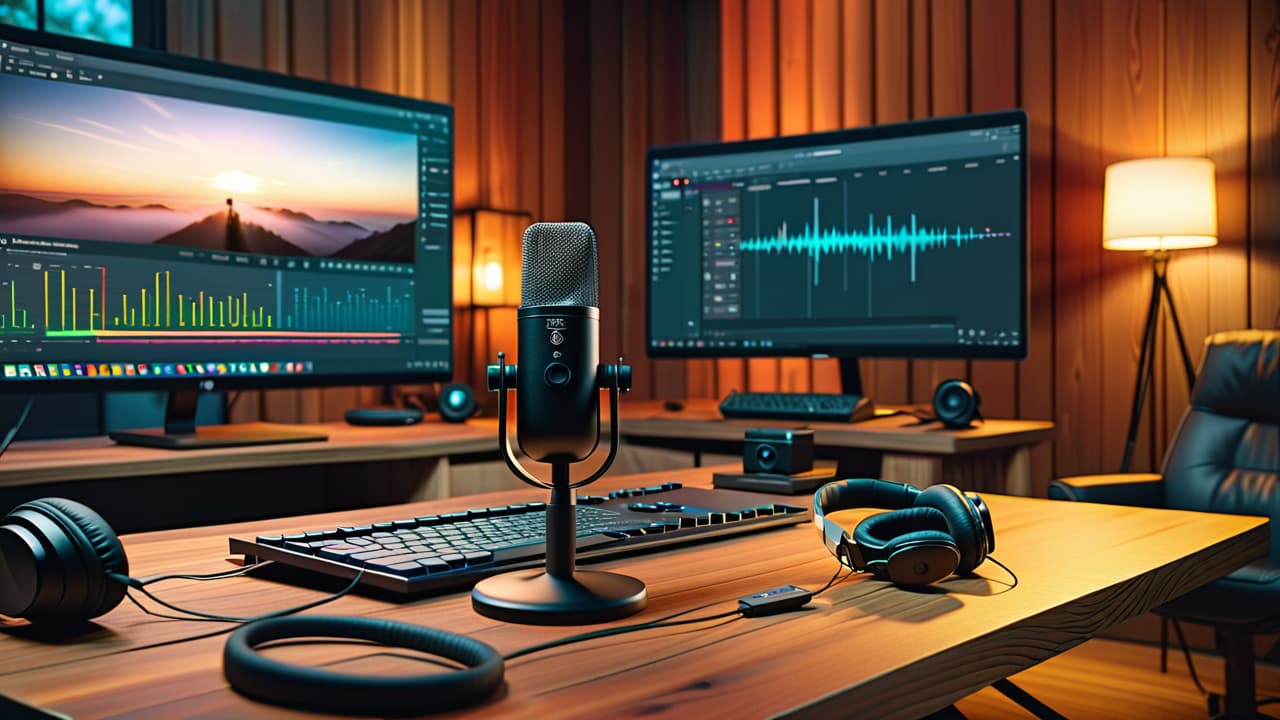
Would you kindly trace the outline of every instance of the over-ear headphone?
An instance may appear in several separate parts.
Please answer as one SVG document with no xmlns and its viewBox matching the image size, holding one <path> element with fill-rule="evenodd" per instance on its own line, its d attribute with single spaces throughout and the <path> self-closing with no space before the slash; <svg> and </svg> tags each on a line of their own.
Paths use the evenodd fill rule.
<svg viewBox="0 0 1280 720">
<path fill-rule="evenodd" d="M 504 660 L 490 645 L 447 631 L 365 618 L 307 616 L 290 618 L 278 617 L 249 622 L 233 635 L 224 653 L 224 673 L 233 688 L 250 697 L 291 707 L 334 712 L 404 716 L 462 707 L 486 700 L 502 685 Z M 126 553 L 114 530 L 100 515 L 80 503 L 62 498 L 45 498 L 21 504 L 0 521 L 0 614 L 41 624 L 75 625 L 111 611 L 124 599 L 127 587 L 141 587 L 148 583 L 130 578 Z M 295 667 L 259 655 L 252 649 L 263 642 L 294 637 L 325 638 L 356 638 L 439 655 L 469 667 L 466 671 L 391 678 L 342 674 L 310 667 Z M 280 611 L 293 612 L 316 603 Z"/>
<path fill-rule="evenodd" d="M 113 530 L 97 513 L 77 502 L 60 498 L 45 498 L 22 504 L 0 520 L 0 614 L 12 617 L 24 617 L 34 623 L 49 622 L 73 623 L 86 621 L 110 611 L 124 599 L 126 586 L 109 578 L 108 574 L 128 576 L 128 562 L 124 549 Z"/>
<path fill-rule="evenodd" d="M 933 399 L 934 416 L 946 426 L 956 428 L 969 428 L 974 420 L 981 420 L 979 409 L 981 400 L 979 394 L 969 382 L 957 379 L 949 379 L 940 383 L 936 388 Z"/>
<path fill-rule="evenodd" d="M 825 484 L 814 496 L 815 523 L 828 550 L 844 564 L 858 571 L 869 572 L 900 585 L 917 586 L 935 583 L 950 575 L 968 573 L 981 564 L 994 549 L 994 532 L 989 509 L 979 496 L 965 494 L 952 485 L 934 485 L 922 491 L 909 485 L 874 479 L 851 479 Z M 851 536 L 837 523 L 826 517 L 830 512 L 861 507 L 883 508 L 893 511 L 869 516 L 856 526 Z"/>
</svg>

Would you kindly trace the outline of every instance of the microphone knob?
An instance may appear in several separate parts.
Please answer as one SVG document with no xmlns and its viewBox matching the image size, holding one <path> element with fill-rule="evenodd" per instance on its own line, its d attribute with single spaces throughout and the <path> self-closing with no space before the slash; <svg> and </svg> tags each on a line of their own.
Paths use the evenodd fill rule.
<svg viewBox="0 0 1280 720">
<path fill-rule="evenodd" d="M 563 363 L 557 362 L 552 362 L 546 366 L 544 373 L 544 379 L 548 386 L 553 387 L 561 387 L 567 385 L 572 378 L 572 373 L 569 367 Z"/>
</svg>

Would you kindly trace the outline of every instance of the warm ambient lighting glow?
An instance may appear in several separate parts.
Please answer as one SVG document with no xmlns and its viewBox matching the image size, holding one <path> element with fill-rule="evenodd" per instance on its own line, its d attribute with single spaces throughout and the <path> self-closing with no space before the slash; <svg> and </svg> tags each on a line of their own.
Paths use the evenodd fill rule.
<svg viewBox="0 0 1280 720">
<path fill-rule="evenodd" d="M 1103 246 L 1110 250 L 1133 251 L 1176 250 L 1209 247 L 1217 244 L 1217 209 L 1213 162 L 1207 158 L 1162 157 L 1119 162 L 1106 167 L 1103 230 Z"/>
<path fill-rule="evenodd" d="M 483 273 L 482 284 L 485 289 L 491 292 L 500 292 L 503 288 L 503 267 L 497 260 L 490 260 L 483 265 Z"/>
</svg>

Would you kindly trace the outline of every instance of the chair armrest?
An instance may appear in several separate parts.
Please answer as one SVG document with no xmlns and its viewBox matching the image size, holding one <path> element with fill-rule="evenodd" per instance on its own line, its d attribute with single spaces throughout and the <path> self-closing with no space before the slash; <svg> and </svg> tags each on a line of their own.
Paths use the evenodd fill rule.
<svg viewBox="0 0 1280 720">
<path fill-rule="evenodd" d="M 1047 495 L 1052 499 L 1147 507 L 1164 507 L 1163 476 L 1157 473 L 1120 473 L 1064 477 L 1052 480 Z"/>
</svg>

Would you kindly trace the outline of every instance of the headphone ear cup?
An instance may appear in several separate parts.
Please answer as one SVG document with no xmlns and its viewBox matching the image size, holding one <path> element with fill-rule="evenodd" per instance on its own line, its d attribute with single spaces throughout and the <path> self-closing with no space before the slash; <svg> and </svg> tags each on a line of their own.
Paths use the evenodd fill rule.
<svg viewBox="0 0 1280 720">
<path fill-rule="evenodd" d="M 951 485 L 943 484 L 928 487 L 915 499 L 916 508 L 929 508 L 938 511 L 944 518 L 949 532 L 960 552 L 960 559 L 956 573 L 969 573 L 984 561 L 989 550 L 986 531 L 976 509 L 971 501 L 957 488 Z"/>
<path fill-rule="evenodd" d="M 960 552 L 948 531 L 947 521 L 941 512 L 931 507 L 917 507 L 869 516 L 855 527 L 853 537 L 862 552 L 866 568 L 878 577 L 906 586 L 926 585 L 939 581 L 954 572 L 960 559 Z"/>
<path fill-rule="evenodd" d="M 126 587 L 107 578 L 106 573 L 128 574 L 128 562 L 126 553 L 114 530 L 99 514 L 80 503 L 62 498 L 45 498 L 27 503 L 28 507 L 35 508 L 58 523 L 87 557 L 83 558 L 87 576 L 83 579 L 88 587 L 85 602 L 81 609 L 65 608 L 69 614 L 85 620 L 100 616 L 117 606 L 124 598 Z"/>
</svg>

